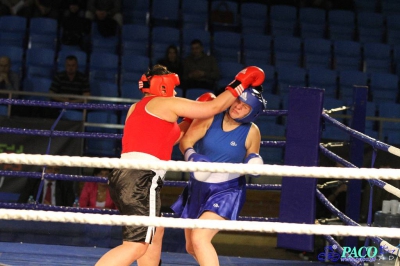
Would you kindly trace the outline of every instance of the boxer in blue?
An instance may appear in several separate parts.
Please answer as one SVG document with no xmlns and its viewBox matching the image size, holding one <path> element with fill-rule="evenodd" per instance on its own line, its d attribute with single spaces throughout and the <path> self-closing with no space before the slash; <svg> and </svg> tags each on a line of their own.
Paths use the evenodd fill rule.
<svg viewBox="0 0 400 266">
<path fill-rule="evenodd" d="M 259 129 L 253 122 L 266 107 L 266 103 L 261 94 L 261 86 L 254 88 L 250 88 L 237 98 L 228 110 L 213 117 L 205 119 L 195 119 L 180 143 L 180 148 L 184 155 L 186 161 L 203 162 L 214 162 L 263 164 L 263 160 L 259 154 L 261 135 Z M 177 215 L 183 218 L 219 220 L 237 220 L 240 211 L 244 203 L 246 194 L 245 177 L 238 174 L 224 173 L 191 172 L 188 184 L 178 199 L 171 207 Z M 203 229 L 185 229 L 186 247 L 187 252 L 192 255 L 200 265 L 219 265 L 218 257 L 211 241 L 219 230 Z"/>
</svg>

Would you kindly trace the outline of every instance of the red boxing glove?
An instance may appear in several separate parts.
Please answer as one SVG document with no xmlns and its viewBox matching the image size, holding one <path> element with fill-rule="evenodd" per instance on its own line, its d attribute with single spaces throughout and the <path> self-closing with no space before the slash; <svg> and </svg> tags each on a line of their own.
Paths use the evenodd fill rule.
<svg viewBox="0 0 400 266">
<path fill-rule="evenodd" d="M 205 93 L 198 97 L 196 100 L 197 101 L 203 102 L 210 101 L 216 98 L 216 97 L 213 93 L 209 92 L 208 92 L 206 93 Z"/>
<path fill-rule="evenodd" d="M 236 75 L 235 80 L 230 83 L 226 88 L 226 90 L 228 90 L 236 97 L 237 97 L 242 94 L 242 92 L 250 86 L 259 86 L 264 82 L 265 76 L 264 72 L 261 68 L 254 66 L 249 66 L 241 71 Z"/>
<path fill-rule="evenodd" d="M 198 97 L 196 100 L 197 101 L 203 102 L 210 101 L 216 98 L 216 97 L 213 93 L 209 92 L 208 92 L 206 93 L 205 93 Z M 184 117 L 182 121 L 186 121 L 190 123 L 194 120 L 193 119 Z"/>
</svg>

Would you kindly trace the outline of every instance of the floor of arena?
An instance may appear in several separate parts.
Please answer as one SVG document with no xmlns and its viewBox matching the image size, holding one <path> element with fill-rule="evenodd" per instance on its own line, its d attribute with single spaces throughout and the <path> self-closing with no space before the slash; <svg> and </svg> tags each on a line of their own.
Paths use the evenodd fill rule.
<svg viewBox="0 0 400 266">
<path fill-rule="evenodd" d="M 31 265 L 52 266 L 56 265 L 61 266 L 77 265 L 81 266 L 86 265 L 94 265 L 97 260 L 109 249 L 107 248 L 83 247 L 55 245 L 36 244 L 22 243 L 0 242 L 0 266 Z M 284 265 L 299 266 L 306 265 L 321 266 L 327 264 L 317 262 L 269 259 L 248 258 L 238 257 L 220 256 L 220 265 L 232 266 L 255 265 L 268 265 L 273 266 Z M 162 266 L 185 265 L 198 265 L 189 254 L 181 253 L 162 252 Z"/>
</svg>

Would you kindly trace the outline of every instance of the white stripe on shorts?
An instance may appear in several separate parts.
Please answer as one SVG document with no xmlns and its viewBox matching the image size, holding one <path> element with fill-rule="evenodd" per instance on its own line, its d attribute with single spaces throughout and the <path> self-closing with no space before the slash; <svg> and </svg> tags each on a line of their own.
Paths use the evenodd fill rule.
<svg viewBox="0 0 400 266">
<path fill-rule="evenodd" d="M 156 217 L 156 189 L 158 185 L 158 181 L 157 183 L 159 177 L 163 180 L 165 175 L 165 171 L 163 170 L 152 170 L 156 173 L 155 175 L 152 179 L 152 184 L 150 188 L 149 205 L 149 217 Z M 155 233 L 155 227 L 153 226 L 149 226 L 146 235 L 145 243 L 150 243 Z"/>
</svg>

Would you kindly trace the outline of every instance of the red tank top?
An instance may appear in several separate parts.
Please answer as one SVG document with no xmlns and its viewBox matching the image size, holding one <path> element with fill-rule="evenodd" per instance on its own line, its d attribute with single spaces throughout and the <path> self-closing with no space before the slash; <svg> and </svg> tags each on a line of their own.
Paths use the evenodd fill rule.
<svg viewBox="0 0 400 266">
<path fill-rule="evenodd" d="M 158 96 L 153 96 L 149 97 L 145 97 L 137 103 L 134 110 L 126 120 L 122 141 L 122 153 L 135 152 L 140 152 L 152 155 L 162 160 L 170 160 L 172 152 L 173 146 L 180 136 L 180 129 L 177 122 L 168 122 L 148 113 L 145 108 L 148 102 Z"/>
</svg>

